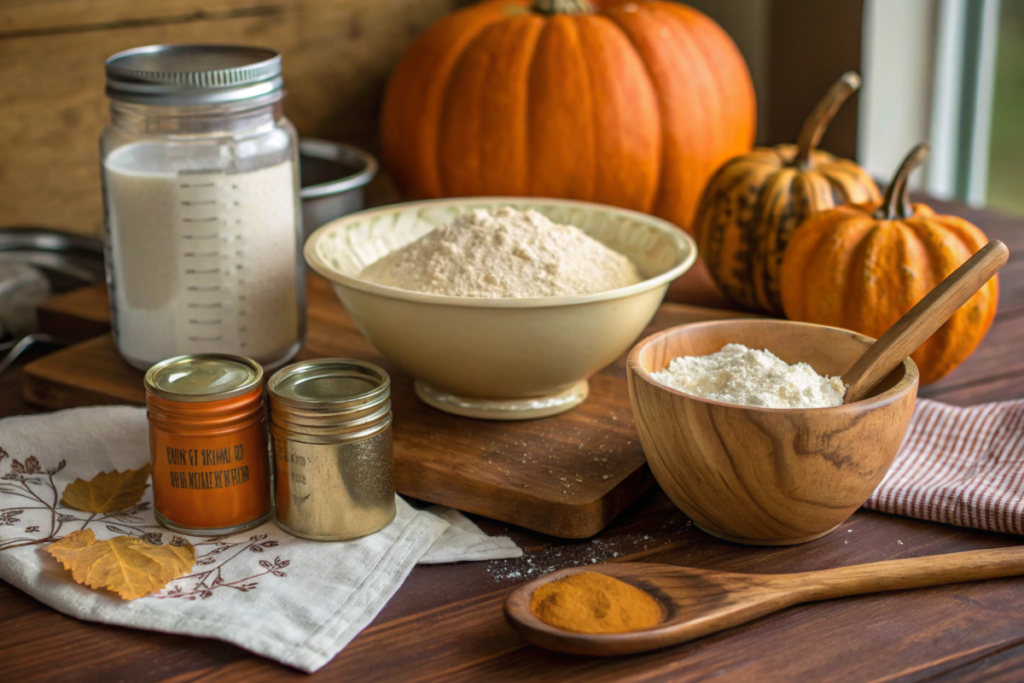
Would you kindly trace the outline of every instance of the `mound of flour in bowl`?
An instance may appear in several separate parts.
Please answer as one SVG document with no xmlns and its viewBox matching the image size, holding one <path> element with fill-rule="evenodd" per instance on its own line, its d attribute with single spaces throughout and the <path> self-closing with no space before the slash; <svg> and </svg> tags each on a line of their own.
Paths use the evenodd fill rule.
<svg viewBox="0 0 1024 683">
<path fill-rule="evenodd" d="M 627 258 L 591 238 L 574 226 L 557 224 L 534 210 L 519 211 L 506 206 L 492 213 L 482 209 L 461 215 L 370 265 L 359 274 L 360 279 L 406 290 L 462 297 L 503 298 L 547 297 L 596 293 L 635 284 L 643 279 L 634 264 Z"/>
<path fill-rule="evenodd" d="M 770 352 L 752 349 L 740 344 L 727 344 L 718 352 L 703 356 L 687 356 L 674 358 L 666 369 L 651 375 L 659 382 L 688 394 L 713 400 L 743 405 L 773 408 L 808 408 L 837 406 L 842 404 L 846 389 L 840 378 L 821 376 L 806 362 L 790 365 Z"/>
</svg>

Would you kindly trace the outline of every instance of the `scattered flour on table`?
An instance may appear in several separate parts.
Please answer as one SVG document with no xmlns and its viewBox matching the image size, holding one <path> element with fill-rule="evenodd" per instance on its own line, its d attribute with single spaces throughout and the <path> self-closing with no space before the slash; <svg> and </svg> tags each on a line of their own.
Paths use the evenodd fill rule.
<svg viewBox="0 0 1024 683">
<path fill-rule="evenodd" d="M 623 528 L 605 531 L 603 538 L 584 541 L 561 540 L 556 543 L 533 549 L 524 544 L 524 555 L 518 558 L 488 562 L 487 571 L 494 583 L 500 585 L 535 578 L 559 569 L 629 559 L 640 559 L 660 548 L 671 547 L 686 538 L 692 527 L 692 522 L 679 514 L 669 514 L 659 523 L 648 526 L 646 532 L 627 532 Z"/>
<path fill-rule="evenodd" d="M 674 358 L 667 368 L 652 375 L 658 382 L 692 395 L 713 400 L 743 405 L 787 409 L 837 406 L 842 404 L 845 388 L 840 378 L 820 376 L 806 363 L 788 364 L 770 352 L 750 349 L 740 344 L 727 344 L 718 352 L 703 356 L 687 356 Z"/>
<path fill-rule="evenodd" d="M 461 297 L 502 298 L 548 297 L 596 293 L 632 285 L 643 279 L 636 267 L 627 257 L 603 245 L 574 226 L 557 224 L 534 210 L 519 211 L 506 206 L 492 213 L 482 209 L 461 215 L 370 265 L 360 273 L 360 279 L 407 290 Z"/>
</svg>

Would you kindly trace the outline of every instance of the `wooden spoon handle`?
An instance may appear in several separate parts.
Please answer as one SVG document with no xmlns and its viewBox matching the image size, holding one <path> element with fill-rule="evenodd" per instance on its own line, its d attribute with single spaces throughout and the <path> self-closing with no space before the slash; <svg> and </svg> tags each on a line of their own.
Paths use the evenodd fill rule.
<svg viewBox="0 0 1024 683">
<path fill-rule="evenodd" d="M 964 552 L 874 563 L 817 571 L 777 576 L 789 588 L 795 588 L 801 602 L 831 599 L 860 594 L 925 587 L 996 578 L 1024 575 L 1024 547 L 1004 548 Z"/>
<path fill-rule="evenodd" d="M 842 379 L 848 388 L 843 403 L 851 403 L 865 397 L 877 383 L 884 378 L 922 344 L 983 286 L 990 280 L 1007 261 L 1010 252 L 1002 242 L 995 240 L 990 242 L 939 284 L 891 327 L 843 374 Z"/>
</svg>

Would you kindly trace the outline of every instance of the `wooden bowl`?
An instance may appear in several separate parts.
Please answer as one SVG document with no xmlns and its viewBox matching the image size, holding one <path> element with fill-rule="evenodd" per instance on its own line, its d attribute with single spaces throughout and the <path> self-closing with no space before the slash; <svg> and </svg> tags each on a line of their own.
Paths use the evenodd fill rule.
<svg viewBox="0 0 1024 683">
<path fill-rule="evenodd" d="M 919 371 L 910 358 L 888 376 L 866 400 L 835 407 L 807 409 L 775 409 L 737 405 L 695 397 L 659 383 L 651 376 L 679 356 L 698 356 L 718 352 L 726 343 L 739 343 L 755 349 L 767 349 L 788 363 L 807 362 L 820 374 L 838 376 L 848 369 L 873 340 L 847 330 L 810 324 L 771 320 L 729 320 L 678 326 L 650 336 L 636 345 L 628 357 L 628 379 L 631 403 L 642 446 L 654 476 L 671 500 L 702 530 L 723 540 L 754 545 L 789 545 L 810 541 L 830 533 L 868 499 L 888 470 L 909 426 L 918 387 Z"/>
</svg>

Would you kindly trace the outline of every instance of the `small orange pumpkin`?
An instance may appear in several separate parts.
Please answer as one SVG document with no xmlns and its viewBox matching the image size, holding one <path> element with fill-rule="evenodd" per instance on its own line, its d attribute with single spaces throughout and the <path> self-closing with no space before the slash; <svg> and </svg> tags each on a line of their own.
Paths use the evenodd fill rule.
<svg viewBox="0 0 1024 683">
<path fill-rule="evenodd" d="M 911 204 L 906 181 L 930 150 L 928 144 L 920 144 L 904 159 L 881 203 L 839 207 L 812 217 L 796 231 L 785 253 L 781 274 L 781 294 L 786 315 L 792 320 L 844 327 L 876 339 L 937 285 L 989 241 L 980 229 L 959 217 L 935 214 L 926 204 Z M 922 384 L 937 381 L 959 365 L 981 342 L 997 313 L 998 277 L 993 277 L 911 356 L 920 369 Z"/>
<path fill-rule="evenodd" d="M 880 196 L 876 184 L 867 172 L 855 163 L 815 149 L 829 123 L 841 105 L 861 85 L 857 73 L 847 72 L 833 85 L 805 122 L 796 145 L 784 144 L 769 148 L 759 148 L 729 161 L 712 177 L 704 191 L 694 224 L 701 256 L 711 275 L 727 295 L 744 307 L 775 313 L 783 311 L 779 290 L 779 273 L 784 252 L 794 230 L 810 215 L 842 204 L 878 201 Z"/>
<path fill-rule="evenodd" d="M 746 64 L 732 40 L 712 19 L 683 4 L 650 0 L 588 2 L 584 0 L 487 0 L 451 14 L 434 25 L 409 48 L 389 79 L 382 106 L 381 131 L 385 164 L 404 195 L 417 198 L 483 195 L 545 196 L 589 200 L 652 213 L 689 230 L 701 191 L 710 176 L 725 160 L 750 149 L 755 132 L 756 108 L 752 83 Z"/>
</svg>

